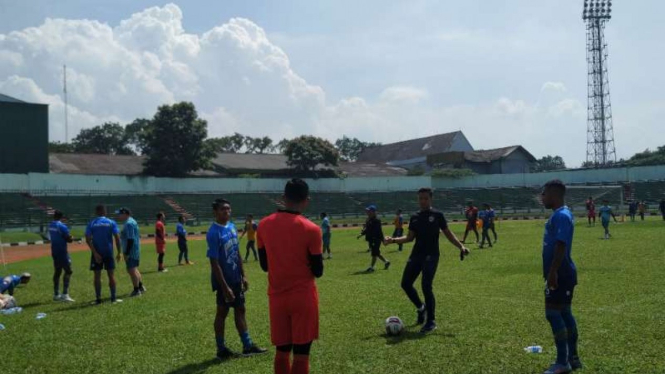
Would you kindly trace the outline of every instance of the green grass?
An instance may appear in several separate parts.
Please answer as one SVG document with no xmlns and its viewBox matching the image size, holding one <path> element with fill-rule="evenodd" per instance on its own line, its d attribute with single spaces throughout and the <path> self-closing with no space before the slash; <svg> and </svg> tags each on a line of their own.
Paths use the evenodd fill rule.
<svg viewBox="0 0 665 374">
<path fill-rule="evenodd" d="M 36 241 L 43 240 L 40 234 L 31 232 L 0 232 L 0 238 L 3 243 L 8 243 L 21 242 Z"/>
<path fill-rule="evenodd" d="M 321 303 L 321 339 L 313 345 L 312 373 L 540 373 L 554 358 L 551 333 L 544 317 L 540 256 L 543 221 L 500 222 L 498 246 L 490 250 L 476 250 L 462 263 L 447 242 L 435 283 L 439 329 L 425 338 L 416 333 L 414 309 L 398 285 L 408 253 L 398 253 L 393 245 L 384 251 L 394 267 L 371 274 L 358 274 L 369 265 L 364 242 L 355 238 L 356 230 L 333 232 L 333 261 L 327 261 L 324 277 L 318 281 Z M 92 276 L 86 269 L 88 253 L 73 254 L 74 268 L 71 295 L 78 301 L 70 305 L 51 303 L 51 260 L 46 258 L 9 265 L 4 273 L 32 272 L 34 280 L 16 291 L 17 300 L 25 308 L 22 314 L 0 317 L 7 330 L 0 331 L 0 345 L 3 349 L 2 373 L 59 373 L 63 372 L 132 373 L 271 373 L 273 354 L 217 364 L 212 359 L 215 351 L 212 327 L 215 309 L 203 242 L 190 242 L 194 267 L 174 267 L 177 251 L 173 245 L 168 246 L 167 261 L 171 271 L 165 274 L 155 273 L 156 261 L 152 245 L 143 247 L 142 266 L 148 293 L 140 299 L 127 299 L 119 305 L 88 306 L 93 297 Z M 662 353 L 665 331 L 663 266 L 665 258 L 665 233 L 663 221 L 650 220 L 644 223 L 612 225 L 613 240 L 600 241 L 601 227 L 588 228 L 580 222 L 576 230 L 573 254 L 579 269 L 579 282 L 573 308 L 580 328 L 580 353 L 586 368 L 582 373 L 665 373 L 665 357 Z M 258 345 L 270 345 L 265 276 L 253 260 L 247 266 L 252 289 L 247 295 L 248 319 L 251 335 Z M 385 337 L 382 320 L 393 314 L 402 317 L 409 329 L 399 338 Z M 118 272 L 120 294 L 124 297 L 131 287 L 126 273 Z M 535 343 L 544 346 L 544 354 L 525 354 L 521 348 Z M 229 347 L 241 349 L 236 331 L 226 330 Z M 34 319 L 39 311 L 49 314 L 43 321 Z M 457 224 L 453 230 L 459 233 L 463 227 Z"/>
</svg>

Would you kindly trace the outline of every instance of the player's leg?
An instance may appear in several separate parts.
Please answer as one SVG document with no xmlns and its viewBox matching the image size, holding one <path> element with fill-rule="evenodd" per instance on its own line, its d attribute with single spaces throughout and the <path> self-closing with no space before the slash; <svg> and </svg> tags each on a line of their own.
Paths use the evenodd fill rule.
<svg viewBox="0 0 665 374">
<path fill-rule="evenodd" d="M 101 303 L 101 272 L 102 270 L 100 266 L 98 269 L 94 269 L 94 280 L 93 282 L 95 291 L 96 299 L 96 303 Z"/>
<path fill-rule="evenodd" d="M 60 298 L 62 301 L 69 302 L 73 302 L 74 300 L 69 296 L 69 292 L 70 280 L 73 273 L 72 269 L 71 268 L 71 264 L 67 263 L 66 266 L 62 267 L 63 273 L 64 271 L 63 282 L 63 292 Z"/>
<path fill-rule="evenodd" d="M 54 268 L 53 282 L 54 290 L 54 295 L 53 300 L 56 301 L 60 301 L 60 297 L 59 288 L 60 277 L 62 273 L 62 267 L 61 267 L 56 264 Z"/>
<path fill-rule="evenodd" d="M 110 269 L 107 266 L 107 274 L 109 282 L 109 286 L 111 297 L 111 302 L 114 303 L 118 302 L 122 302 L 122 300 L 118 299 L 117 300 L 117 295 L 116 293 L 117 289 L 117 285 L 115 275 L 114 268 Z"/>
<path fill-rule="evenodd" d="M 188 251 L 188 246 L 187 242 L 183 242 L 184 250 L 185 263 L 189 265 L 193 265 L 194 263 L 189 260 Z"/>
<path fill-rule="evenodd" d="M 179 241 L 178 242 L 178 247 L 179 251 L 178 258 L 178 265 L 182 265 L 182 261 L 184 257 L 185 251 L 185 250 L 183 247 L 183 243 Z"/>
<path fill-rule="evenodd" d="M 493 233 L 494 238 L 494 242 L 496 243 L 498 239 L 498 237 L 495 227 L 495 223 L 493 223 L 492 222 L 491 229 Z"/>
<path fill-rule="evenodd" d="M 490 247 L 494 246 L 493 245 L 490 238 L 489 233 L 489 228 L 483 228 L 484 234 Z"/>
<path fill-rule="evenodd" d="M 217 308 L 214 323 L 214 328 L 217 351 L 217 358 L 224 360 L 233 357 L 234 353 L 227 348 L 225 344 L 225 321 L 229 313 L 229 309 L 226 305 L 223 299 L 223 292 L 219 289 L 217 292 Z"/>
<path fill-rule="evenodd" d="M 465 243 L 469 232 L 470 230 L 469 224 L 467 223 L 463 237 L 463 238 L 461 242 L 461 243 Z"/>
<path fill-rule="evenodd" d="M 427 256 L 424 260 L 422 268 L 422 276 L 421 280 L 427 313 L 427 321 L 421 330 L 421 332 L 426 333 L 436 329 L 435 316 L 435 305 L 436 307 L 435 297 L 433 291 L 433 282 L 438 267 L 439 257 L 437 256 Z"/>
<path fill-rule="evenodd" d="M 253 255 L 255 259 L 255 261 L 258 261 L 258 257 L 257 252 L 255 245 L 255 241 L 251 241 L 250 249 L 252 250 Z"/>
<path fill-rule="evenodd" d="M 246 262 L 248 261 L 250 253 L 250 244 L 249 240 L 246 244 L 246 252 L 244 260 Z"/>
<path fill-rule="evenodd" d="M 479 238 L 480 239 L 478 231 L 476 226 L 474 224 L 473 229 L 476 239 L 476 243 L 479 242 Z"/>
<path fill-rule="evenodd" d="M 561 314 L 565 323 L 568 335 L 568 358 L 571 366 L 574 370 L 582 368 L 582 364 L 579 356 L 577 348 L 578 344 L 578 333 L 577 324 L 571 310 L 571 305 L 566 305 L 561 309 Z"/>
<path fill-rule="evenodd" d="M 294 346 L 290 345 L 276 346 L 276 354 L 274 360 L 274 374 L 292 374 L 291 363 L 291 352 Z"/>
<path fill-rule="evenodd" d="M 421 260 L 412 258 L 407 261 L 403 274 L 401 282 L 401 286 L 409 299 L 417 309 L 418 313 L 417 322 L 420 324 L 424 323 L 426 311 L 425 305 L 421 300 L 416 289 L 414 288 L 413 284 L 420 274 L 422 270 L 422 265 Z"/>
<path fill-rule="evenodd" d="M 256 345 L 255 345 L 250 336 L 246 320 L 246 309 L 244 305 L 244 301 L 242 301 L 243 306 L 236 306 L 234 309 L 234 315 L 236 328 L 238 332 L 243 345 L 243 355 L 248 356 L 266 353 L 267 351 L 266 349 L 260 348 Z"/>
<path fill-rule="evenodd" d="M 312 342 L 304 344 L 295 344 L 293 347 L 293 351 L 294 357 L 292 369 L 290 374 L 309 374 L 309 356 Z"/>
</svg>

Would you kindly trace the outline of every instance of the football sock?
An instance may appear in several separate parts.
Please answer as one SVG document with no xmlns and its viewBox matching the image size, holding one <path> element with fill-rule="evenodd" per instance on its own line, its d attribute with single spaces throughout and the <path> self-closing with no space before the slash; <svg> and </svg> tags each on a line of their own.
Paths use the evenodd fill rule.
<svg viewBox="0 0 665 374">
<path fill-rule="evenodd" d="M 96 299 L 99 300 L 101 299 L 101 284 L 97 285 L 96 283 L 95 288 Z"/>
<path fill-rule="evenodd" d="M 562 317 L 565 323 L 568 334 L 568 342 L 569 358 L 578 357 L 577 347 L 578 337 L 578 333 L 576 321 L 572 313 L 570 306 L 566 306 L 562 311 Z"/>
<path fill-rule="evenodd" d="M 142 288 L 143 286 L 143 284 L 141 280 L 139 283 L 139 288 Z"/>
<path fill-rule="evenodd" d="M 291 374 L 309 374 L 309 356 L 307 355 L 294 355 L 293 365 L 292 367 Z"/>
<path fill-rule="evenodd" d="M 223 337 L 215 337 L 216 343 L 217 348 L 218 352 L 224 351 L 226 349 L 225 342 L 225 338 Z"/>
<path fill-rule="evenodd" d="M 114 286 L 110 286 L 111 300 L 114 301 L 116 300 L 116 287 Z"/>
<path fill-rule="evenodd" d="M 274 370 L 275 374 L 291 374 L 290 352 L 286 352 L 277 350 L 274 361 Z"/>
<path fill-rule="evenodd" d="M 63 294 L 68 294 L 68 292 L 70 281 L 70 277 L 69 275 L 65 275 L 63 279 Z"/>
<path fill-rule="evenodd" d="M 565 323 L 561 311 L 554 309 L 546 309 L 546 318 L 550 323 L 554 337 L 556 349 L 557 349 L 557 356 L 556 363 L 564 365 L 568 364 L 568 336 Z"/>
<path fill-rule="evenodd" d="M 54 294 L 55 296 L 59 295 L 59 279 L 54 281 Z"/>
<path fill-rule="evenodd" d="M 241 332 L 240 337 L 244 348 L 249 348 L 253 346 L 253 343 L 248 331 L 246 331 L 242 333 Z"/>
</svg>

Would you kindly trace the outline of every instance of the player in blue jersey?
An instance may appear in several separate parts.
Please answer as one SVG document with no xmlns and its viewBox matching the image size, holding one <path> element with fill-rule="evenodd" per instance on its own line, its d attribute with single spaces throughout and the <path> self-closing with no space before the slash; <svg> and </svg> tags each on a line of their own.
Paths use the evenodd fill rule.
<svg viewBox="0 0 665 374">
<path fill-rule="evenodd" d="M 323 252 L 324 256 L 327 252 L 327 259 L 332 259 L 330 247 L 331 241 L 331 227 L 330 220 L 326 212 L 322 212 L 320 216 L 322 220 L 321 226 L 322 236 Z"/>
<path fill-rule="evenodd" d="M 142 281 L 142 275 L 139 270 L 140 258 L 140 236 L 138 223 L 131 215 L 131 211 L 127 208 L 121 208 L 115 212 L 119 221 L 124 222 L 123 228 L 121 232 L 121 243 L 123 247 L 123 251 L 127 270 L 133 285 L 133 290 L 130 296 L 133 297 L 142 295 L 146 290 Z"/>
<path fill-rule="evenodd" d="M 244 294 L 248 289 L 249 285 L 244 271 L 242 259 L 239 252 L 239 243 L 237 230 L 231 219 L 231 207 L 229 201 L 222 199 L 216 199 L 212 205 L 213 212 L 215 219 L 208 231 L 206 240 L 208 245 L 207 256 L 210 260 L 212 289 L 216 292 L 217 309 L 214 327 L 217 350 L 217 359 L 225 360 L 236 356 L 225 344 L 225 321 L 232 307 L 234 310 L 235 324 L 243 344 L 243 356 L 266 353 L 266 350 L 255 345 L 249 335 L 246 319 L 245 298 Z"/>
<path fill-rule="evenodd" d="M 479 248 L 484 248 L 485 242 L 487 240 L 489 247 L 493 247 L 492 242 L 489 236 L 489 231 L 492 227 L 494 222 L 494 211 L 490 208 L 489 204 L 483 204 L 483 209 L 479 213 L 479 217 L 482 221 L 482 237 L 481 242 Z"/>
<path fill-rule="evenodd" d="M 554 337 L 557 353 L 556 362 L 543 374 L 558 374 L 567 373 L 582 367 L 577 351 L 578 333 L 576 321 L 571 310 L 574 289 L 577 284 L 577 270 L 571 256 L 571 251 L 575 224 L 573 215 L 564 203 L 566 188 L 561 180 L 552 180 L 545 185 L 542 192 L 542 202 L 546 209 L 551 209 L 553 212 L 546 224 L 545 229 L 542 254 L 543 264 L 543 275 L 546 281 L 545 288 L 545 315 L 550 324 Z"/>
<path fill-rule="evenodd" d="M 599 211 L 599 217 L 601 220 L 602 225 L 604 229 L 604 239 L 608 239 L 612 236 L 609 231 L 610 219 L 613 218 L 615 223 L 617 222 L 616 217 L 612 209 L 609 205 L 609 200 L 603 200 L 603 204 Z"/>
<path fill-rule="evenodd" d="M 190 261 L 188 255 L 187 232 L 184 225 L 185 223 L 185 218 L 182 214 L 178 218 L 178 222 L 176 226 L 176 230 L 177 242 L 179 250 L 178 265 L 182 265 L 183 257 L 186 265 L 193 265 L 194 263 Z"/>
<path fill-rule="evenodd" d="M 7 293 L 11 296 L 13 296 L 15 288 L 22 284 L 27 284 L 30 280 L 32 276 L 28 273 L 24 273 L 21 275 L 11 275 L 4 277 L 5 278 L 0 277 L 1 281 L 0 282 L 0 294 L 4 294 Z"/>
<path fill-rule="evenodd" d="M 75 302 L 70 296 L 68 292 L 72 273 L 71 264 L 71 260 L 67 250 L 67 244 L 72 242 L 72 238 L 69 229 L 61 220 L 65 217 L 61 211 L 55 210 L 53 216 L 53 220 L 49 225 L 49 233 L 51 244 L 51 251 L 54 267 L 54 274 L 53 278 L 54 292 L 53 301 Z M 60 277 L 64 271 L 63 282 L 63 291 L 61 295 L 59 292 Z"/>
<path fill-rule="evenodd" d="M 114 303 L 123 302 L 116 297 L 116 280 L 114 274 L 116 264 L 115 260 L 121 261 L 122 257 L 119 231 L 116 222 L 106 217 L 106 208 L 102 205 L 97 205 L 95 211 L 97 217 L 90 222 L 86 228 L 85 234 L 87 243 L 92 253 L 90 270 L 94 272 L 94 285 L 96 297 L 95 304 L 101 304 L 101 274 L 102 270 L 106 270 L 109 281 L 111 300 Z M 117 257 L 114 261 L 113 250 L 114 240 L 117 251 Z"/>
</svg>

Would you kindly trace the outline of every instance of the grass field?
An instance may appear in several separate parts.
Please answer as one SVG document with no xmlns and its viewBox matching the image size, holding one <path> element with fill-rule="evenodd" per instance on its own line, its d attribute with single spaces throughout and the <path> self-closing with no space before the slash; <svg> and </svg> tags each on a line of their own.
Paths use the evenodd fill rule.
<svg viewBox="0 0 665 374">
<path fill-rule="evenodd" d="M 393 263 L 391 270 L 362 275 L 368 263 L 364 242 L 355 238 L 357 230 L 342 230 L 333 232 L 333 260 L 327 261 L 324 276 L 318 281 L 321 303 L 321 339 L 313 345 L 312 373 L 540 373 L 555 357 L 550 330 L 544 316 L 541 272 L 542 221 L 500 222 L 498 244 L 494 249 L 476 250 L 462 263 L 449 244 L 443 244 L 443 257 L 435 283 L 439 330 L 423 338 L 417 332 L 414 309 L 399 287 L 401 272 L 409 253 L 398 253 L 393 245 L 384 251 Z M 117 305 L 88 306 L 93 299 L 92 276 L 86 269 L 90 255 L 81 252 L 73 255 L 74 267 L 71 294 L 78 302 L 71 304 L 51 303 L 51 259 L 45 258 L 8 265 L 2 273 L 32 272 L 33 282 L 15 292 L 24 310 L 21 314 L 0 317 L 7 330 L 0 331 L 1 363 L 2 373 L 271 373 L 273 354 L 218 364 L 213 358 L 215 351 L 212 327 L 215 307 L 210 287 L 204 242 L 190 242 L 194 267 L 175 267 L 177 249 L 169 244 L 167 256 L 170 273 L 157 273 L 153 246 L 143 246 L 142 268 L 148 294 Z M 663 346 L 665 339 L 665 277 L 665 223 L 655 220 L 611 226 L 615 237 L 609 241 L 600 240 L 602 228 L 578 224 L 572 253 L 580 272 L 573 309 L 580 328 L 580 355 L 586 367 L 581 373 L 665 373 Z M 247 295 L 249 328 L 255 343 L 269 346 L 266 278 L 255 261 L 246 264 L 252 288 Z M 399 338 L 386 338 L 382 321 L 393 314 L 403 318 L 409 329 Z M 132 286 L 123 270 L 118 274 L 120 295 L 126 296 Z M 226 330 L 229 347 L 240 350 L 240 342 L 235 330 Z M 534 344 L 544 345 L 544 354 L 526 354 L 521 348 Z M 43 321 L 34 319 L 39 311 L 49 314 Z M 453 230 L 460 233 L 462 226 L 454 225 Z"/>
</svg>

